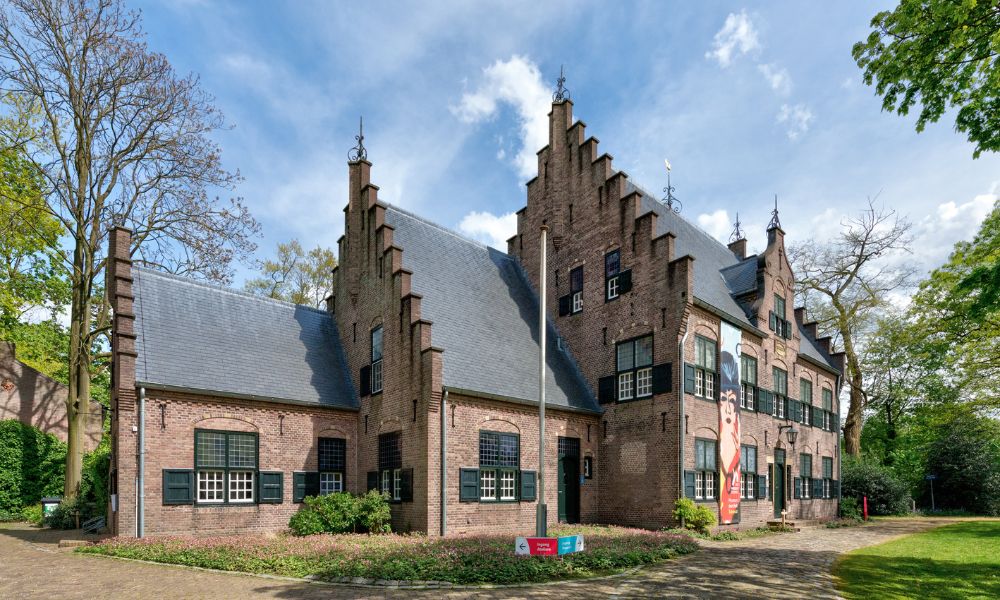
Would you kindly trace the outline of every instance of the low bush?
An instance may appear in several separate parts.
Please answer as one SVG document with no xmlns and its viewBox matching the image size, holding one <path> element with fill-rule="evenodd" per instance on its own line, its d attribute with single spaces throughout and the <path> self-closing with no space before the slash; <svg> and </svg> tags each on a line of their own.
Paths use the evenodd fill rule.
<svg viewBox="0 0 1000 600">
<path fill-rule="evenodd" d="M 675 504 L 674 517 L 678 519 L 683 523 L 685 528 L 694 530 L 700 533 L 707 534 L 710 528 L 716 525 L 717 521 L 714 513 L 706 506 L 697 505 L 689 498 L 681 498 Z"/>
<path fill-rule="evenodd" d="M 41 504 L 35 504 L 24 508 L 21 512 L 24 520 L 35 525 L 42 525 L 44 518 L 44 513 Z"/>
<path fill-rule="evenodd" d="M 853 498 L 860 503 L 863 496 L 867 496 L 868 500 L 869 513 L 873 515 L 896 515 L 905 514 L 909 511 L 911 500 L 907 484 L 899 479 L 886 467 L 870 460 L 852 458 L 845 459 L 842 466 L 841 485 L 843 498 Z"/>
<path fill-rule="evenodd" d="M 23 510 L 16 510 L 12 511 L 10 510 L 0 509 L 0 523 L 5 522 L 14 522 L 23 521 L 24 519 Z"/>
<path fill-rule="evenodd" d="M 73 529 L 77 527 L 78 520 L 81 525 L 91 517 L 105 514 L 104 507 L 99 507 L 93 502 L 81 498 L 74 500 L 69 500 L 61 502 L 49 515 L 44 518 L 44 524 L 54 529 Z"/>
<path fill-rule="evenodd" d="M 66 454 L 66 445 L 55 437 L 16 420 L 2 420 L 0 424 L 0 510 L 15 512 L 26 506 L 39 502 L 42 497 L 50 495 L 59 495 L 63 492 Z"/>
<path fill-rule="evenodd" d="M 857 498 L 853 497 L 842 497 L 840 503 L 840 517 L 848 519 L 861 520 L 862 518 L 862 511 L 861 506 Z"/>
<path fill-rule="evenodd" d="M 306 497 L 302 508 L 290 518 L 289 527 L 294 534 L 302 536 L 323 533 L 389 533 L 391 529 L 390 522 L 391 514 L 387 497 L 373 490 L 363 495 L 355 496 L 349 493 L 337 493 L 320 496 Z"/>
</svg>

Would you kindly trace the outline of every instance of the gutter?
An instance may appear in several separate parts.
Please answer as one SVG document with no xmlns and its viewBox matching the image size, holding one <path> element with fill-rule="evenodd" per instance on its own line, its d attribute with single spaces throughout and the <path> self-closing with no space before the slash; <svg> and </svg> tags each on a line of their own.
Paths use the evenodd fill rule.
<svg viewBox="0 0 1000 600">
<path fill-rule="evenodd" d="M 441 506 L 440 515 L 440 533 L 443 538 L 447 533 L 447 444 L 446 409 L 449 391 L 444 388 L 440 409 L 440 424 L 441 430 L 440 434 L 441 448 L 440 462 L 441 466 L 440 479 L 441 483 L 440 490 L 440 502 Z"/>
<path fill-rule="evenodd" d="M 144 425 L 146 391 L 144 387 L 140 387 L 138 395 L 137 424 L 137 465 L 136 488 L 136 537 L 141 539 L 144 535 L 144 472 L 145 462 L 144 458 L 145 452 L 145 423 Z"/>
<path fill-rule="evenodd" d="M 300 406 L 329 408 L 353 412 L 360 412 L 360 407 L 327 404 L 319 402 L 304 401 L 250 394 L 246 394 L 180 386 L 143 382 L 136 382 L 146 389 L 209 396 L 232 399 L 288 404 Z"/>
<path fill-rule="evenodd" d="M 453 391 L 457 394 L 477 398 L 506 402 L 521 405 L 538 407 L 540 403 L 536 400 L 530 400 L 496 394 L 480 391 L 450 386 L 443 386 L 444 391 Z M 564 411 L 595 416 L 603 414 L 603 410 L 595 410 L 569 406 L 556 405 L 546 402 L 546 409 Z"/>
</svg>

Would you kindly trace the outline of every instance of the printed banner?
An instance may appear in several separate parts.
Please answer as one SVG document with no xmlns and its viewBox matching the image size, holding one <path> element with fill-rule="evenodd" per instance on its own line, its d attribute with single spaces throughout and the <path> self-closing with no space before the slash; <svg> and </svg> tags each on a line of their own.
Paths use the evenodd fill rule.
<svg viewBox="0 0 1000 600">
<path fill-rule="evenodd" d="M 720 524 L 738 523 L 741 486 L 740 461 L 740 443 L 741 437 L 740 414 L 740 382 L 741 330 L 723 321 L 721 325 L 720 362 L 719 441 L 721 487 L 719 496 Z"/>
</svg>

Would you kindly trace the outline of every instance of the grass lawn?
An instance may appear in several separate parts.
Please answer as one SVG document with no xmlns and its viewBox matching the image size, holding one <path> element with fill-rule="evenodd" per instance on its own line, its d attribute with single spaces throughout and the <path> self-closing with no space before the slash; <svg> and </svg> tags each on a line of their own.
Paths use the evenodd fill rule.
<svg viewBox="0 0 1000 600">
<path fill-rule="evenodd" d="M 838 580 L 838 589 L 847 600 L 860 598 L 1000 598 L 1000 521 L 966 521 L 911 535 L 879 545 L 859 549 L 843 555 L 834 565 L 833 571 Z"/>
<path fill-rule="evenodd" d="M 508 584 L 573 579 L 610 574 L 696 551 L 697 544 L 688 537 L 661 532 L 602 526 L 564 526 L 550 531 L 550 536 L 584 534 L 585 551 L 560 558 L 514 556 L 514 535 L 485 535 L 432 538 L 420 535 L 339 535 L 323 534 L 301 537 L 288 535 L 270 536 L 174 537 L 134 539 L 115 539 L 81 548 L 80 552 L 226 570 L 300 577 L 311 576 L 326 580 L 344 577 L 395 580 L 444 581 L 460 584 Z"/>
</svg>

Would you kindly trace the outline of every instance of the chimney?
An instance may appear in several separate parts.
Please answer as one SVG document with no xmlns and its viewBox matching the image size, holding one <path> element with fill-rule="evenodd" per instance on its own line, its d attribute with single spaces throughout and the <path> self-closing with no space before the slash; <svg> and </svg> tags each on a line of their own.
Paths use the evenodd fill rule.
<svg viewBox="0 0 1000 600">
<path fill-rule="evenodd" d="M 738 239 L 734 241 L 729 243 L 728 246 L 729 250 L 734 253 L 734 254 L 738 259 L 742 260 L 746 258 L 746 239 Z"/>
<path fill-rule="evenodd" d="M 135 342 L 136 338 L 134 324 L 135 318 L 134 305 L 132 262 L 130 257 L 132 237 L 131 231 L 122 227 L 115 227 L 110 231 L 106 283 L 108 300 L 112 309 L 112 342 L 113 380 L 115 384 L 113 391 L 114 407 L 120 411 L 133 411 L 135 397 L 135 366 L 137 354 Z"/>
</svg>

